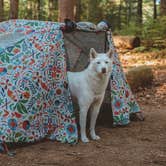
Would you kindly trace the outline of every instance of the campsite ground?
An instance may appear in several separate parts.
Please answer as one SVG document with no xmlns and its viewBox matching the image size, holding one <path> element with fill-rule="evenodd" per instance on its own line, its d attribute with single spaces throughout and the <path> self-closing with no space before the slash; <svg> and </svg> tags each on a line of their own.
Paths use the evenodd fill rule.
<svg viewBox="0 0 166 166">
<path fill-rule="evenodd" d="M 12 157 L 8 157 L 7 155 L 0 155 L 0 166 L 66 166 L 70 165 L 75 166 L 133 166 L 166 166 L 166 64 L 163 59 L 158 60 L 148 61 L 148 64 L 151 64 L 155 78 L 152 87 L 148 89 L 141 89 L 135 95 L 143 111 L 146 118 L 144 122 L 135 121 L 124 127 L 108 128 L 101 126 L 97 126 L 97 133 L 101 136 L 101 140 L 97 141 L 92 141 L 88 144 L 84 144 L 80 142 L 76 145 L 70 146 L 72 145 L 57 143 L 58 142 L 45 141 L 30 145 L 15 148 L 16 156 Z M 122 57 L 122 62 L 125 67 L 125 62 Z"/>
</svg>

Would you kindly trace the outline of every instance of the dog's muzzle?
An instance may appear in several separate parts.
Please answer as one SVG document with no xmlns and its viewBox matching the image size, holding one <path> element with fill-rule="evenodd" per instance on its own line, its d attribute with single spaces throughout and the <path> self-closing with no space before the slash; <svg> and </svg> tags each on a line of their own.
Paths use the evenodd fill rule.
<svg viewBox="0 0 166 166">
<path fill-rule="evenodd" d="M 106 73 L 106 68 L 102 68 L 102 73 Z"/>
</svg>

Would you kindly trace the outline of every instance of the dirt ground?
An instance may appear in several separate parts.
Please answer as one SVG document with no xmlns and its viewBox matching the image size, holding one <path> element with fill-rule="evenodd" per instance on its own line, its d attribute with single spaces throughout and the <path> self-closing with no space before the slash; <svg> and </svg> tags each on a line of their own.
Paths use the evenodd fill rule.
<svg viewBox="0 0 166 166">
<path fill-rule="evenodd" d="M 97 126 L 97 133 L 101 136 L 101 140 L 97 141 L 92 141 L 88 144 L 84 144 L 80 142 L 76 145 L 62 144 L 57 142 L 45 141 L 36 143 L 36 144 L 19 147 L 15 147 L 16 154 L 14 157 L 10 157 L 4 154 L 0 156 L 0 166 L 70 166 L 68 165 L 77 166 L 166 166 L 166 69 L 159 69 L 154 71 L 155 77 L 153 86 L 149 89 L 143 89 L 139 92 L 135 94 L 136 98 L 139 103 L 144 114 L 146 119 L 142 122 L 138 121 L 131 122 L 128 126 L 122 127 L 108 128 L 101 126 Z"/>
</svg>

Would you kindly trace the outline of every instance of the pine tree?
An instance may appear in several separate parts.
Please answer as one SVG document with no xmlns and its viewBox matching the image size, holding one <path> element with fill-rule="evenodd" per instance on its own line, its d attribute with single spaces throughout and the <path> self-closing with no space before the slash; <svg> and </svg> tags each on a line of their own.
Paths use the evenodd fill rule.
<svg viewBox="0 0 166 166">
<path fill-rule="evenodd" d="M 138 16 L 138 24 L 141 25 L 142 23 L 142 14 L 143 16 L 142 7 L 142 0 L 138 0 L 137 12 Z"/>
<path fill-rule="evenodd" d="M 157 17 L 157 11 L 156 0 L 153 0 L 153 6 L 154 4 L 153 11 L 153 18 L 156 19 Z"/>
<path fill-rule="evenodd" d="M 59 11 L 58 16 L 58 21 L 60 22 L 64 22 L 64 19 L 67 18 L 73 20 L 75 20 L 76 4 L 76 0 L 58 0 L 58 13 Z"/>
<path fill-rule="evenodd" d="M 4 1 L 2 0 L 0 0 L 0 21 L 3 21 L 4 19 Z"/>
<path fill-rule="evenodd" d="M 162 16 L 166 16 L 166 0 L 160 0 L 160 13 Z"/>
<path fill-rule="evenodd" d="M 12 19 L 17 19 L 18 17 L 18 13 L 19 7 L 18 9 L 19 5 L 19 0 L 10 0 L 10 11 L 9 18 Z"/>
</svg>

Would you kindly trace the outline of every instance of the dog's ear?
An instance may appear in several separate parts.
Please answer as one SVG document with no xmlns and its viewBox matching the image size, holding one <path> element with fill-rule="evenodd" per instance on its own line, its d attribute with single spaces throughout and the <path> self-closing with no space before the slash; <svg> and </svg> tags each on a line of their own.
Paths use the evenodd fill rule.
<svg viewBox="0 0 166 166">
<path fill-rule="evenodd" d="M 107 53 L 106 53 L 109 58 L 112 58 L 113 56 L 113 51 L 110 47 Z"/>
<path fill-rule="evenodd" d="M 91 60 L 97 57 L 97 53 L 94 48 L 91 48 L 90 51 L 90 58 Z"/>
</svg>

